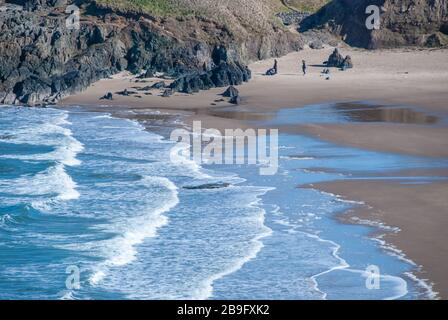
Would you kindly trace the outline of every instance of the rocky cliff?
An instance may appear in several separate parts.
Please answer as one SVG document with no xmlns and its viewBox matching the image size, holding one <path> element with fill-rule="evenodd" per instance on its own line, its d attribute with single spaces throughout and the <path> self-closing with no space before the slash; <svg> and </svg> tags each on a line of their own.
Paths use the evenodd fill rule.
<svg viewBox="0 0 448 320">
<path fill-rule="evenodd" d="M 56 0 L 0 0 L 7 3 L 0 8 L 0 104 L 27 104 L 52 103 L 64 96 L 84 89 L 93 82 L 124 70 L 139 73 L 144 71 L 149 75 L 155 72 L 162 72 L 169 76 L 181 79 L 175 89 L 189 91 L 216 86 L 239 83 L 251 77 L 245 65 L 250 60 L 281 55 L 300 48 L 302 44 L 298 36 L 287 31 L 273 21 L 265 19 L 261 25 L 247 24 L 246 20 L 238 18 L 231 24 L 214 16 L 193 14 L 177 16 L 162 15 L 158 16 L 136 10 L 126 10 L 122 7 L 114 8 L 101 2 Z M 79 30 L 66 22 L 71 12 L 66 13 L 66 6 L 73 3 L 80 7 L 80 25 Z M 187 79 L 193 79 L 192 88 L 188 83 Z"/>
<path fill-rule="evenodd" d="M 323 29 L 339 36 L 350 45 L 367 48 L 381 48 L 405 46 L 423 46 L 434 47 L 448 45 L 448 21 L 447 0 L 334 0 L 313 15 L 304 20 L 301 25 L 301 31 L 312 29 Z M 376 5 L 380 10 L 380 24 L 378 30 L 369 30 L 366 26 L 366 20 L 369 15 L 365 13 L 368 5 Z"/>
</svg>

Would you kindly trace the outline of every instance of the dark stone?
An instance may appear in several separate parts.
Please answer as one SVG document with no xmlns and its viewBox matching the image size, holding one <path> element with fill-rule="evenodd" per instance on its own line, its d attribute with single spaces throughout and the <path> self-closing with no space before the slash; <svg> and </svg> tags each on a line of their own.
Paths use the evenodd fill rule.
<svg viewBox="0 0 448 320">
<path fill-rule="evenodd" d="M 235 95 L 237 96 L 234 96 L 229 99 L 229 103 L 235 104 L 236 105 L 240 104 L 241 100 L 239 96 L 240 95 Z"/>
<path fill-rule="evenodd" d="M 323 47 L 323 42 L 320 40 L 315 40 L 313 41 L 309 44 L 309 47 L 312 49 L 322 49 Z"/>
<path fill-rule="evenodd" d="M 329 57 L 326 65 L 328 66 L 326 67 L 334 67 L 341 68 L 344 61 L 344 58 L 339 52 L 337 48 L 335 48 L 333 52 Z"/>
<path fill-rule="evenodd" d="M 113 94 L 110 92 L 108 92 L 108 93 L 104 95 L 104 96 L 99 99 L 103 100 L 104 99 L 109 100 L 113 100 Z"/>
<path fill-rule="evenodd" d="M 164 81 L 159 81 L 155 83 L 149 88 L 152 89 L 161 89 L 166 87 L 166 85 Z"/>
<path fill-rule="evenodd" d="M 342 63 L 342 64 L 341 68 L 346 69 L 353 68 L 353 64 L 350 56 L 348 55 L 347 55 Z"/>
<path fill-rule="evenodd" d="M 169 96 L 173 95 L 174 91 L 172 89 L 168 88 L 169 89 L 165 89 L 162 95 L 162 97 L 171 97 Z"/>
<path fill-rule="evenodd" d="M 267 70 L 265 74 L 267 76 L 272 76 L 277 74 L 277 71 L 273 68 L 271 68 Z"/>
<path fill-rule="evenodd" d="M 193 186 L 183 186 L 184 189 L 194 190 L 209 189 L 215 189 L 228 187 L 232 184 L 228 183 L 208 183 L 206 184 L 199 185 Z"/>
<path fill-rule="evenodd" d="M 132 91 L 125 89 L 125 90 L 117 92 L 116 93 L 116 94 L 126 96 L 128 96 L 132 94 L 136 94 L 137 93 L 136 91 Z"/>
<path fill-rule="evenodd" d="M 239 95 L 239 91 L 233 86 L 229 86 L 226 90 L 222 95 L 226 97 L 230 97 L 237 96 Z"/>
</svg>

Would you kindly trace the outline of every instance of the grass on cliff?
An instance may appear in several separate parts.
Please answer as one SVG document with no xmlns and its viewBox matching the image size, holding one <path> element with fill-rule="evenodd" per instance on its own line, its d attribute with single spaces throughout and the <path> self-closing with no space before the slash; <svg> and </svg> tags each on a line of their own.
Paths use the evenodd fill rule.
<svg viewBox="0 0 448 320">
<path fill-rule="evenodd" d="M 217 8 L 225 8 L 236 15 L 244 16 L 245 15 L 258 15 L 261 10 L 264 14 L 268 10 L 274 12 L 285 11 L 286 8 L 283 3 L 300 11 L 308 12 L 312 12 L 316 11 L 331 0 L 97 0 L 98 3 L 108 7 L 119 9 L 126 11 L 140 12 L 162 17 L 167 16 L 181 16 L 193 14 L 207 16 L 211 18 L 218 18 L 214 14 Z"/>
<path fill-rule="evenodd" d="M 146 13 L 150 14 L 154 16 L 181 16 L 193 13 L 193 10 L 192 10 L 179 1 L 173 0 L 97 0 L 96 2 L 102 5 L 112 8 L 119 9 L 123 11 L 128 11 Z"/>
<path fill-rule="evenodd" d="M 287 4 L 293 8 L 299 10 L 297 11 L 313 13 L 315 12 L 325 5 L 331 1 L 332 0 L 284 0 Z"/>
</svg>

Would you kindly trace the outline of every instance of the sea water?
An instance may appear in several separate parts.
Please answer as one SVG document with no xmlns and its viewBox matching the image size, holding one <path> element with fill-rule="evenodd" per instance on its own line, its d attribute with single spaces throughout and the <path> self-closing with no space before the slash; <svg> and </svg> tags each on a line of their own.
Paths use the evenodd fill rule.
<svg viewBox="0 0 448 320">
<path fill-rule="evenodd" d="M 340 178 L 340 174 L 309 171 L 310 167 L 321 167 L 370 171 L 427 166 L 426 159 L 376 153 L 341 147 L 298 135 L 280 134 L 280 172 L 273 176 L 260 176 L 257 166 L 233 165 L 200 165 L 192 161 L 171 163 L 169 155 L 175 144 L 163 137 L 167 127 L 150 132 L 137 122 L 113 117 L 105 113 L 87 112 L 77 108 L 68 110 L 9 107 L 0 107 L 0 299 L 241 299 L 257 298 L 272 299 L 334 299 L 355 298 L 378 299 L 406 299 L 431 297 L 430 287 L 421 287 L 411 275 L 418 268 L 398 252 L 383 250 L 381 242 L 369 238 L 372 227 L 347 225 L 336 222 L 335 215 L 356 204 L 341 200 L 338 196 L 297 186 L 303 184 Z M 381 272 L 379 289 L 366 288 L 366 267 L 376 264 Z M 228 186 L 209 190 L 197 187 L 208 183 Z M 72 285 L 73 272 L 78 273 L 79 285 Z"/>
</svg>

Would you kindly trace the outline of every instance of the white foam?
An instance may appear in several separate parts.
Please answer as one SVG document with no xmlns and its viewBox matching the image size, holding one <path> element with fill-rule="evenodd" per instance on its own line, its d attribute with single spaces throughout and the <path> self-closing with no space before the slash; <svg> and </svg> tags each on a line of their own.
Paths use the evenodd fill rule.
<svg viewBox="0 0 448 320">
<path fill-rule="evenodd" d="M 409 272 L 405 272 L 405 275 L 409 277 L 412 280 L 417 283 L 417 285 L 425 290 L 427 298 L 433 300 L 440 300 L 439 293 L 433 290 L 433 283 L 429 283 L 429 280 L 425 279 L 421 279 L 414 275 L 413 273 Z"/>
<path fill-rule="evenodd" d="M 29 175 L 22 176 L 16 179 L 7 180 L 5 179 L 0 181 L 0 191 L 12 194 L 26 196 L 46 196 L 50 195 L 54 197 L 58 200 L 71 200 L 76 199 L 80 196 L 76 189 L 77 185 L 65 171 L 63 164 L 58 164 L 50 168 L 33 176 L 27 176 Z"/>
<path fill-rule="evenodd" d="M 8 139 L 7 143 L 24 144 L 30 144 L 50 146 L 55 148 L 55 150 L 44 154 L 20 155 L 1 155 L 0 157 L 12 159 L 41 161 L 50 160 L 59 162 L 65 165 L 72 166 L 80 165 L 81 161 L 75 157 L 79 152 L 83 151 L 84 147 L 82 143 L 75 139 L 71 130 L 61 126 L 72 124 L 67 120 L 68 115 L 65 113 L 60 116 L 42 124 L 21 127 L 11 132 L 13 139 Z"/>
<path fill-rule="evenodd" d="M 88 281 L 93 285 L 98 285 L 107 275 L 107 273 L 110 268 L 121 266 L 128 264 L 135 260 L 137 253 L 135 246 L 142 243 L 145 239 L 156 236 L 158 229 L 168 223 L 168 218 L 162 214 L 169 211 L 179 203 L 177 188 L 174 183 L 164 177 L 146 177 L 141 181 L 148 187 L 152 185 L 157 186 L 161 186 L 167 189 L 170 193 L 168 198 L 157 208 L 137 217 L 127 219 L 126 228 L 121 235 L 109 240 L 103 241 L 101 244 L 108 257 L 104 262 L 97 266 L 95 271 Z"/>
<path fill-rule="evenodd" d="M 199 179 L 208 179 L 213 177 L 203 172 L 203 168 L 197 163 L 193 160 L 190 159 L 190 144 L 184 143 L 177 143 L 171 148 L 170 153 L 170 159 L 173 164 L 179 166 L 186 167 L 186 175 L 190 172 L 193 173 L 192 177 Z"/>
<path fill-rule="evenodd" d="M 211 298 L 213 295 L 213 282 L 235 272 L 242 268 L 247 262 L 256 258 L 258 254 L 264 246 L 262 239 L 269 236 L 274 232 L 264 224 L 265 218 L 265 210 L 260 207 L 261 200 L 257 195 L 255 199 L 246 206 L 260 209 L 259 213 L 255 218 L 262 231 L 250 241 L 252 247 L 245 257 L 235 260 L 231 266 L 226 269 L 211 276 L 204 280 L 200 287 L 195 290 L 192 299 L 202 300 Z M 267 192 L 276 189 L 274 188 L 265 188 L 261 195 Z"/>
</svg>

